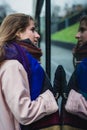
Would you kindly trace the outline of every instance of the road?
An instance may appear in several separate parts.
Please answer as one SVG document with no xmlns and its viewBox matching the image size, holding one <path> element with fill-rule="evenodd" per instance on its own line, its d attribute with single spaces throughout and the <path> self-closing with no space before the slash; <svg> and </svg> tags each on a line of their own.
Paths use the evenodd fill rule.
<svg viewBox="0 0 87 130">
<path fill-rule="evenodd" d="M 52 45 L 51 48 L 51 82 L 53 83 L 54 74 L 57 67 L 57 66 L 61 64 L 61 66 L 62 64 L 66 72 L 66 76 L 67 80 L 68 81 L 74 69 L 72 62 L 72 57 L 73 59 L 72 54 L 72 50 L 66 49 L 61 47 L 55 46 L 57 45 Z M 44 42 L 41 42 L 41 48 L 43 52 L 43 57 L 42 55 L 41 62 L 43 67 L 45 70 L 45 46 Z"/>
</svg>

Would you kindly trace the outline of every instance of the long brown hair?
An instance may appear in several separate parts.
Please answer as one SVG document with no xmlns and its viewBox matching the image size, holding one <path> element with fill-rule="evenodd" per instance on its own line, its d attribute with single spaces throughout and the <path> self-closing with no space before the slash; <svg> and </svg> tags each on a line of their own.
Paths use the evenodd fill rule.
<svg viewBox="0 0 87 130">
<path fill-rule="evenodd" d="M 21 13 L 14 13 L 16 14 L 11 14 L 6 17 L 5 18 L 2 23 L 0 27 L 0 62 L 3 58 L 3 56 L 5 52 L 4 51 L 4 46 L 7 42 L 11 41 L 16 40 L 16 36 L 17 38 L 16 34 L 19 30 L 21 32 L 25 31 L 26 27 L 29 26 L 29 21 L 32 20 L 34 21 L 34 19 L 29 15 Z"/>
</svg>

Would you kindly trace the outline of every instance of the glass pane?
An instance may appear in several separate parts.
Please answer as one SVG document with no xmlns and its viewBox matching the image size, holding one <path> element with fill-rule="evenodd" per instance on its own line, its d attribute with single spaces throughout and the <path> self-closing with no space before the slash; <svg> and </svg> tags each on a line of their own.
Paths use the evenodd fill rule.
<svg viewBox="0 0 87 130">
<path fill-rule="evenodd" d="M 56 67 L 60 64 L 62 64 L 64 67 L 66 71 L 67 75 L 67 79 L 68 81 L 72 73 L 74 68 L 73 65 L 73 59 L 72 50 L 75 45 L 76 45 L 77 41 L 75 38 L 76 32 L 77 34 L 78 26 L 79 26 L 78 21 L 82 15 L 87 14 L 87 0 L 51 0 L 51 53 L 51 62 L 52 68 L 51 66 L 52 72 L 55 72 Z"/>
</svg>

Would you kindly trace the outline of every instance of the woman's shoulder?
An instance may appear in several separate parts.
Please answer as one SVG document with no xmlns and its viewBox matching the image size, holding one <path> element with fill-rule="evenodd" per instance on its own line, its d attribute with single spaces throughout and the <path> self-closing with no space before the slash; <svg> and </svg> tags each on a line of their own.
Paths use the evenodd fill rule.
<svg viewBox="0 0 87 130">
<path fill-rule="evenodd" d="M 11 68 L 13 69 L 15 68 L 19 68 L 23 69 L 23 67 L 21 63 L 19 61 L 15 60 L 6 60 L 2 62 L 0 66 L 0 70 L 6 70 L 8 68 L 12 69 Z"/>
</svg>

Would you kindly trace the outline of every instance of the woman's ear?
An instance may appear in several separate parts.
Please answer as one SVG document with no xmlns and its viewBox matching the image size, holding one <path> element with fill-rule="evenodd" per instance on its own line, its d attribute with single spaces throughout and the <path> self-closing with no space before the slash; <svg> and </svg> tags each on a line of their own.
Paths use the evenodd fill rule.
<svg viewBox="0 0 87 130">
<path fill-rule="evenodd" d="M 21 32 L 17 31 L 16 36 L 19 37 L 20 37 L 20 33 Z"/>
<path fill-rule="evenodd" d="M 16 36 L 17 39 L 20 39 L 20 31 L 17 31 Z"/>
</svg>

